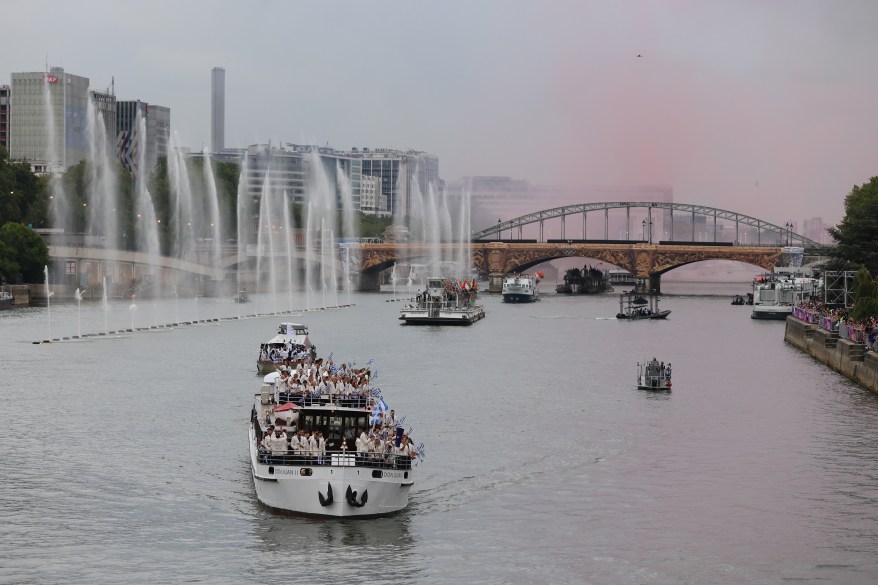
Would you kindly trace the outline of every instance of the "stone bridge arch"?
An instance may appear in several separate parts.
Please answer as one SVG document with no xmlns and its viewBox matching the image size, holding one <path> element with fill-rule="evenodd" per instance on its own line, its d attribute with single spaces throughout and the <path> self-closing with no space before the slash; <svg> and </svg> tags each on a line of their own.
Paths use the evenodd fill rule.
<svg viewBox="0 0 878 585">
<path fill-rule="evenodd" d="M 566 257 L 580 257 L 596 259 L 619 267 L 634 274 L 641 289 L 660 291 L 660 281 L 661 275 L 681 266 L 707 260 L 731 260 L 747 263 L 769 271 L 777 266 L 789 264 L 790 258 L 782 248 L 761 246 L 755 247 L 727 246 L 623 244 L 589 243 L 525 243 L 494 242 L 474 246 L 474 265 L 491 276 L 490 290 L 497 290 L 505 274 L 526 271 L 543 262 Z"/>
</svg>

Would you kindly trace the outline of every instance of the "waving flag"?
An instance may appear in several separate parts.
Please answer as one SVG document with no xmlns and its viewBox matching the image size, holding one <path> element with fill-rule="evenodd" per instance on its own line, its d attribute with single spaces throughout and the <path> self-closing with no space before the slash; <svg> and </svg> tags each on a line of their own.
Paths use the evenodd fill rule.
<svg viewBox="0 0 878 585">
<path fill-rule="evenodd" d="M 388 411 L 388 406 L 382 397 L 379 397 L 372 410 L 372 413 L 370 419 L 370 424 L 373 426 L 381 422 L 383 412 Z"/>
</svg>

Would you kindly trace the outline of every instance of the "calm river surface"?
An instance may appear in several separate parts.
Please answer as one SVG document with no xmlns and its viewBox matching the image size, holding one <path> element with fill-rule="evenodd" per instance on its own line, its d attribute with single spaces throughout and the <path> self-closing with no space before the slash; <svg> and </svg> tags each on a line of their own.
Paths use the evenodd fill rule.
<svg viewBox="0 0 878 585">
<path fill-rule="evenodd" d="M 731 295 L 747 292 L 746 285 L 664 284 L 666 292 L 693 290 L 698 295 L 666 295 L 661 306 L 674 311 L 666 322 L 617 322 L 618 296 L 566 297 L 545 294 L 542 303 L 503 306 L 498 297 L 482 295 L 489 316 L 468 329 L 400 326 L 392 293 L 353 295 L 354 307 L 283 317 L 256 318 L 41 345 L 31 341 L 105 330 L 158 323 L 258 310 L 259 302 L 239 307 L 230 302 L 140 302 L 135 310 L 120 302 L 107 314 L 94 304 L 52 306 L 50 328 L 46 307 L 0 312 L 0 583 L 416 583 L 773 584 L 788 581 L 870 584 L 878 582 L 878 399 L 783 342 L 783 323 L 750 321 L 748 307 L 730 306 Z M 254 366 L 258 347 L 283 319 L 306 322 L 320 353 L 363 364 L 374 358 L 383 394 L 426 448 L 408 509 L 395 517 L 363 521 L 319 521 L 274 514 L 257 503 L 249 471 L 246 425 L 259 380 Z M 654 356 L 673 363 L 673 394 L 655 395 L 635 390 L 635 363 Z"/>
</svg>

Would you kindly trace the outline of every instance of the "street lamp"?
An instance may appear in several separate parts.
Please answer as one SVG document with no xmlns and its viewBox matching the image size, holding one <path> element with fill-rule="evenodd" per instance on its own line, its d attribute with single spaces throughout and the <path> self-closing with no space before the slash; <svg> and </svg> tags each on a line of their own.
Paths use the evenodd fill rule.
<svg viewBox="0 0 878 585">
<path fill-rule="evenodd" d="M 645 218 L 642 222 L 643 233 L 642 240 L 651 243 L 651 232 L 653 223 L 650 218 L 648 222 Z M 646 231 L 648 226 L 648 232 Z"/>
</svg>

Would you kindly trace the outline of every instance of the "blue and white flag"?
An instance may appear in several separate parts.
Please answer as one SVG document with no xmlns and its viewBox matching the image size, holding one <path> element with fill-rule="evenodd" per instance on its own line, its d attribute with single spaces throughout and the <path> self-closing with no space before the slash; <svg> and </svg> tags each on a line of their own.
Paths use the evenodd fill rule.
<svg viewBox="0 0 878 585">
<path fill-rule="evenodd" d="M 382 413 L 389 409 L 388 408 L 386 403 L 382 397 L 379 397 L 372 410 L 372 413 L 370 419 L 370 424 L 374 426 L 382 421 Z"/>
</svg>

